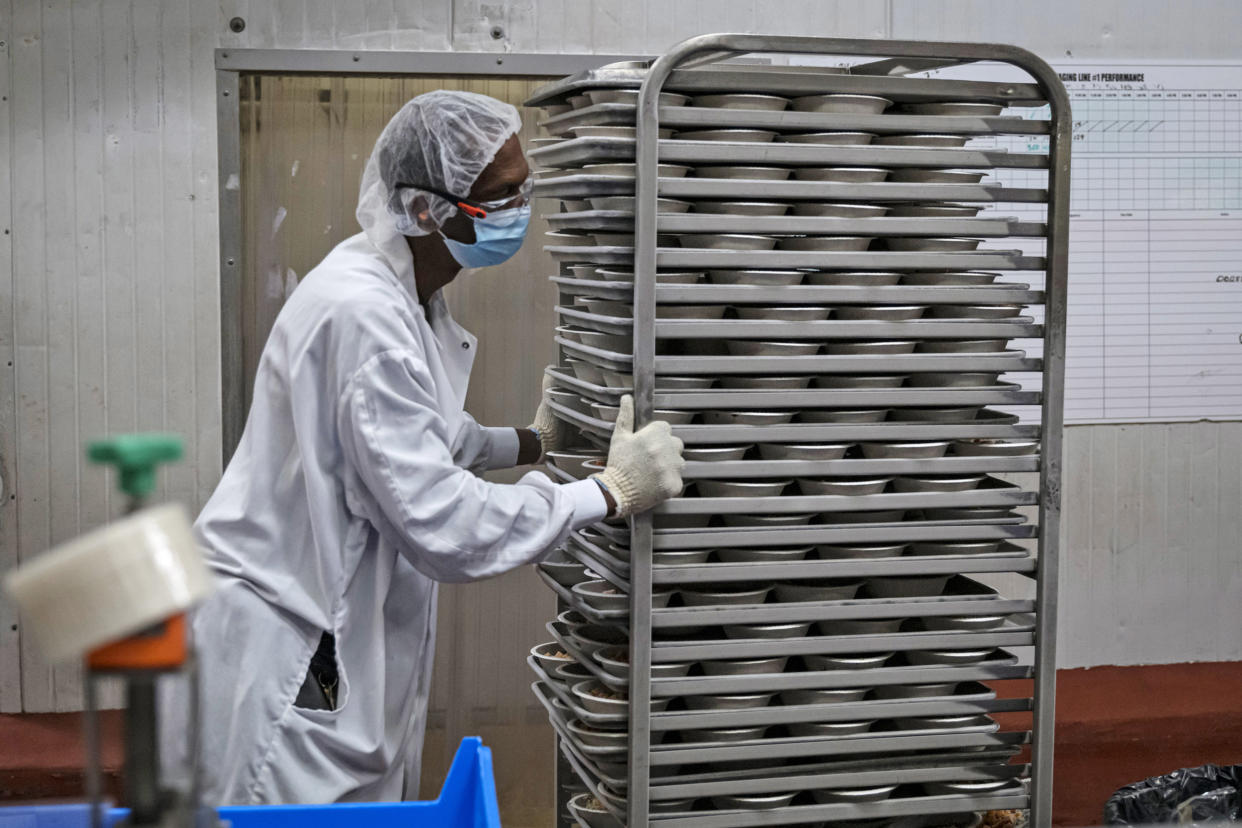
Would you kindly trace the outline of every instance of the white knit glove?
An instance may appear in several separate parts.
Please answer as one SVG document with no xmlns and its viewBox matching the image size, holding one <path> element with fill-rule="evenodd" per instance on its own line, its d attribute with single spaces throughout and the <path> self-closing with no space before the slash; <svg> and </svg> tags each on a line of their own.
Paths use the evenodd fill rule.
<svg viewBox="0 0 1242 828">
<path fill-rule="evenodd" d="M 621 397 L 619 410 L 611 440 L 605 471 L 592 476 L 603 483 L 616 501 L 618 518 L 647 510 L 680 493 L 684 487 L 680 473 L 684 465 L 682 440 L 672 435 L 670 425 L 663 421 L 653 421 L 634 433 L 634 402 L 631 394 Z"/>
<path fill-rule="evenodd" d="M 555 384 L 553 378 L 545 373 L 543 377 L 541 401 L 537 410 L 534 423 L 529 427 L 537 433 L 541 442 L 542 451 L 545 456 L 549 451 L 565 449 L 569 436 L 568 426 L 556 416 L 547 400 L 547 391 Z"/>
</svg>

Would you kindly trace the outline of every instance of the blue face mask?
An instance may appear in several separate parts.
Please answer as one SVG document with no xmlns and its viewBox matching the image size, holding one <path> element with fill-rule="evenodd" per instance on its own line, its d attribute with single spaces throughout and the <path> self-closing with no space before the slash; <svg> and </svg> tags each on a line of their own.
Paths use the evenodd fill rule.
<svg viewBox="0 0 1242 828">
<path fill-rule="evenodd" d="M 500 264 L 511 258 L 523 244 L 530 220 L 531 206 L 527 205 L 487 213 L 487 217 L 473 221 L 476 240 L 473 244 L 465 244 L 443 236 L 445 244 L 455 260 L 464 267 L 476 268 Z"/>
</svg>

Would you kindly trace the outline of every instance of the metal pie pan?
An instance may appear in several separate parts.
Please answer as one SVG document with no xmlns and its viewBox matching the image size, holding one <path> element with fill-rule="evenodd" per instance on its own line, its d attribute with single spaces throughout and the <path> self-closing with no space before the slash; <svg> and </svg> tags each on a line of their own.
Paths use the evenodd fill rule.
<svg viewBox="0 0 1242 828">
<path fill-rule="evenodd" d="M 788 423 L 793 419 L 795 412 L 791 411 L 703 411 L 702 418 L 704 423 L 710 425 L 771 425 Z"/>
<path fill-rule="evenodd" d="M 709 711 L 755 709 L 769 706 L 775 694 L 770 692 L 763 693 L 724 695 L 689 695 L 684 697 L 684 702 L 687 708 L 693 710 L 711 710 Z"/>
<path fill-rule="evenodd" d="M 758 449 L 761 456 L 764 460 L 835 460 L 842 459 L 852 443 L 821 443 L 799 444 L 758 443 Z"/>
<path fill-rule="evenodd" d="M 795 722 L 787 725 L 790 734 L 795 737 L 841 736 L 861 733 L 869 731 L 874 723 L 873 721 L 837 722 Z"/>
<path fill-rule="evenodd" d="M 926 793 L 933 796 L 944 795 L 977 795 L 994 793 L 1009 787 L 1020 787 L 1020 781 L 1013 779 L 1000 779 L 963 782 L 930 782 L 922 784 Z"/>
<path fill-rule="evenodd" d="M 593 656 L 594 660 L 601 665 L 606 672 L 619 678 L 628 680 L 630 673 L 628 647 L 620 646 L 613 646 L 597 650 Z M 694 666 L 691 661 L 683 663 L 657 663 L 651 665 L 651 673 L 653 678 L 675 678 L 687 676 Z"/>
<path fill-rule="evenodd" d="M 889 146 L 926 147 L 935 147 L 940 148 L 964 146 L 969 139 L 968 135 L 924 133 L 926 134 L 893 134 L 876 137 L 875 144 Z"/>
<path fill-rule="evenodd" d="M 878 494 L 883 492 L 893 477 L 877 477 L 875 478 L 849 478 L 821 479 L 799 478 L 796 483 L 803 494 L 812 496 L 819 495 L 848 495 L 853 496 Z"/>
<path fill-rule="evenodd" d="M 957 685 L 956 681 L 946 683 L 924 683 L 875 687 L 874 695 L 880 699 L 895 699 L 928 698 L 954 695 Z"/>
<path fill-rule="evenodd" d="M 822 559 L 840 560 L 845 559 L 870 559 L 899 557 L 905 552 L 906 544 L 821 544 L 816 547 L 816 556 Z"/>
<path fill-rule="evenodd" d="M 717 810 L 767 810 L 786 807 L 792 802 L 797 792 L 789 792 L 789 793 L 731 796 L 725 795 L 713 796 L 709 799 Z"/>
<path fill-rule="evenodd" d="M 835 308 L 835 315 L 838 319 L 851 321 L 858 320 L 901 321 L 917 319 L 923 316 L 928 306 L 914 305 L 840 305 Z"/>
<path fill-rule="evenodd" d="M 894 421 L 925 422 L 950 423 L 955 422 L 967 422 L 976 420 L 981 406 L 974 407 L 903 408 L 895 410 L 890 419 Z"/>
<path fill-rule="evenodd" d="M 960 729 L 984 726 L 993 722 L 987 715 L 976 714 L 972 715 L 944 717 L 903 717 L 895 718 L 894 722 L 903 730 L 933 730 Z"/>
<path fill-rule="evenodd" d="M 683 449 L 683 458 L 688 461 L 730 461 L 741 460 L 752 446 L 743 444 L 742 446 L 715 446 L 687 447 Z"/>
<path fill-rule="evenodd" d="M 797 547 L 793 548 L 769 549 L 739 548 L 718 548 L 715 553 L 722 563 L 768 563 L 784 561 L 796 561 L 806 559 L 811 551 L 811 547 Z"/>
<path fill-rule="evenodd" d="M 999 274 L 990 272 L 974 271 L 954 271 L 950 272 L 934 271 L 909 271 L 902 276 L 902 284 L 911 285 L 936 286 L 964 286 L 992 284 Z"/>
<path fill-rule="evenodd" d="M 806 273 L 805 280 L 808 284 L 820 286 L 888 286 L 898 284 L 902 277 L 899 272 L 877 271 L 818 271 Z"/>
<path fill-rule="evenodd" d="M 599 452 L 592 452 L 565 450 L 553 450 L 546 453 L 550 462 L 556 467 L 577 479 L 582 479 L 588 476 L 591 472 L 583 468 L 582 463 L 593 460 L 601 461 L 605 459 Z"/>
<path fill-rule="evenodd" d="M 852 803 L 857 804 L 884 801 L 897 789 L 897 785 L 862 788 L 845 788 L 831 789 L 827 788 L 815 789 L 811 791 L 812 798 L 819 804 Z"/>
<path fill-rule="evenodd" d="M 794 216 L 809 217 L 850 218 L 868 218 L 884 216 L 889 210 L 885 205 L 854 203 L 836 203 L 800 202 L 792 205 L 792 212 Z"/>
<path fill-rule="evenodd" d="M 989 657 L 993 651 L 992 649 L 979 649 L 977 650 L 914 650 L 906 652 L 905 656 L 908 662 L 913 665 L 967 665 L 980 663 Z"/>
<path fill-rule="evenodd" d="M 654 413 L 654 418 L 667 422 L 671 425 L 682 425 L 689 424 L 693 419 L 695 411 L 657 409 Z M 598 418 L 615 423 L 620 407 L 601 403 L 594 403 L 591 407 Z"/>
<path fill-rule="evenodd" d="M 628 732 L 624 730 L 602 730 L 591 727 L 576 719 L 567 722 L 567 728 L 583 745 L 593 747 L 602 747 L 627 748 L 629 743 Z"/>
<path fill-rule="evenodd" d="M 773 286 L 796 285 L 802 282 L 806 274 L 800 271 L 792 270 L 767 270 L 744 269 L 740 270 L 714 270 L 708 271 L 709 280 L 714 284 L 723 285 L 742 285 Z"/>
<path fill-rule="evenodd" d="M 583 344 L 605 350 L 623 353 L 630 353 L 633 345 L 632 335 L 606 333 L 597 331 L 584 331 L 579 332 L 579 338 Z"/>
<path fill-rule="evenodd" d="M 967 439 L 953 441 L 953 451 L 956 456 L 987 456 L 991 457 L 1006 456 L 1020 456 L 1034 454 L 1039 450 L 1039 440 L 1034 440 Z"/>
<path fill-rule="evenodd" d="M 656 391 L 681 390 L 702 390 L 710 388 L 714 381 L 712 377 L 686 377 L 657 375 L 655 379 L 655 387 Z M 604 377 L 608 388 L 633 388 L 633 375 L 629 373 L 616 371 L 609 369 L 603 369 Z"/>
<path fill-rule="evenodd" d="M 768 585 L 758 586 L 747 584 L 734 588 L 715 587 L 693 588 L 686 587 L 679 590 L 682 601 L 685 606 L 694 607 L 725 605 L 751 605 L 764 603 L 772 587 Z"/>
<path fill-rule="evenodd" d="M 795 97 L 791 103 L 793 110 L 804 112 L 871 114 L 879 114 L 892 105 L 893 101 L 879 96 L 844 94 L 824 94 Z"/>
<path fill-rule="evenodd" d="M 634 247 L 634 234 L 628 233 L 597 232 L 592 234 L 596 244 L 603 247 Z M 656 244 L 660 247 L 668 247 L 677 245 L 677 236 L 666 234 L 658 234 Z"/>
<path fill-rule="evenodd" d="M 806 525 L 816 516 L 812 513 L 794 514 L 777 514 L 767 515 L 734 513 L 722 515 L 725 525 L 731 527 L 769 527 L 800 525 Z"/>
<path fill-rule="evenodd" d="M 970 541 L 935 541 L 913 542 L 906 554 L 913 555 L 952 555 L 989 554 L 997 552 L 1001 544 L 1001 540 L 974 540 Z"/>
<path fill-rule="evenodd" d="M 900 251 L 913 251 L 958 252 L 975 250 L 983 240 L 971 238 L 942 238 L 920 237 L 890 237 L 885 240 L 886 245 L 889 250 Z"/>
<path fill-rule="evenodd" d="M 817 353 L 820 346 L 818 342 L 787 341 L 740 340 L 723 340 L 730 354 L 736 356 L 774 356 L 811 355 Z"/>
<path fill-rule="evenodd" d="M 755 624 L 742 624 L 722 625 L 727 639 L 779 639 L 798 638 L 806 636 L 810 628 L 810 622 L 792 622 L 790 623 Z"/>
<path fill-rule="evenodd" d="M 571 685 L 593 678 L 593 675 L 588 668 L 574 661 L 575 662 L 558 665 L 550 675 L 563 683 Z"/>
<path fill-rule="evenodd" d="M 563 560 L 547 560 L 538 564 L 539 568 L 561 586 L 569 588 L 580 582 L 589 580 L 585 574 L 586 566 L 575 560 L 567 558 Z"/>
<path fill-rule="evenodd" d="M 772 142 L 777 136 L 776 132 L 768 130 L 740 128 L 722 128 L 718 129 L 680 131 L 676 132 L 676 139 L 698 141 L 729 142 L 762 143 Z"/>
<path fill-rule="evenodd" d="M 987 117 L 999 115 L 1004 109 L 1003 104 L 997 104 L 977 102 L 929 102 L 927 103 L 907 103 L 902 107 L 904 111 L 914 114 L 931 115 L 976 116 Z"/>
<path fill-rule="evenodd" d="M 794 581 L 777 583 L 774 588 L 775 594 L 778 601 L 786 603 L 821 601 L 852 600 L 863 584 L 859 580 L 844 581 L 829 579 L 825 580 Z"/>
<path fill-rule="evenodd" d="M 596 266 L 592 264 L 569 265 L 567 268 L 573 278 L 588 280 L 592 280 L 596 278 Z"/>
<path fill-rule="evenodd" d="M 867 592 L 875 598 L 905 598 L 931 596 L 937 596 L 943 594 L 950 575 L 935 575 L 933 576 L 896 576 L 872 577 L 867 580 Z"/>
<path fill-rule="evenodd" d="M 776 140 L 785 143 L 842 146 L 857 146 L 871 144 L 876 136 L 872 133 L 852 131 L 833 131 L 823 132 L 788 134 L 779 136 Z"/>
<path fill-rule="evenodd" d="M 920 342 L 916 350 L 922 353 L 995 353 L 1005 350 L 1008 343 L 1006 339 L 989 339 L 987 340 L 927 340 Z"/>
<path fill-rule="evenodd" d="M 943 305 L 935 306 L 931 315 L 937 318 L 989 319 L 1000 319 L 1018 317 L 1021 313 L 1023 306 L 1018 304 L 995 304 L 993 305 Z"/>
<path fill-rule="evenodd" d="M 886 459 L 891 458 L 910 459 L 937 458 L 945 456 L 950 445 L 950 441 L 912 441 L 908 442 L 864 442 L 859 444 L 863 456 L 868 459 Z"/>
<path fill-rule="evenodd" d="M 600 611 L 619 610 L 627 609 L 629 605 L 629 596 L 607 581 L 601 580 L 589 580 L 574 585 L 571 591 L 590 607 Z"/>
<path fill-rule="evenodd" d="M 615 125 L 597 125 L 595 126 L 577 126 L 568 128 L 574 138 L 611 138 L 636 139 L 637 131 L 635 126 Z M 673 134 L 673 129 L 658 129 L 658 138 L 670 138 Z"/>
<path fill-rule="evenodd" d="M 583 199 L 562 199 L 561 202 L 565 212 L 581 212 L 591 209 L 591 205 L 590 201 Z"/>
<path fill-rule="evenodd" d="M 913 353 L 918 343 L 918 340 L 866 340 L 864 341 L 830 341 L 825 343 L 824 349 L 826 354 L 836 355 L 882 354 L 891 355 Z"/>
<path fill-rule="evenodd" d="M 550 117 L 567 113 L 573 110 L 574 106 L 568 102 L 563 104 L 544 104 L 541 108 L 546 115 Z"/>
<path fill-rule="evenodd" d="M 591 679 L 573 685 L 571 689 L 574 696 L 578 698 L 580 704 L 589 712 L 606 715 L 611 714 L 628 714 L 628 701 L 623 693 L 616 692 L 606 687 L 597 680 Z"/>
<path fill-rule="evenodd" d="M 695 177 L 702 178 L 730 179 L 739 180 L 787 180 L 792 172 L 789 168 L 767 166 L 745 165 L 707 165 L 695 167 Z"/>
<path fill-rule="evenodd" d="M 698 550 L 669 550 L 653 551 L 652 556 L 652 563 L 658 565 L 692 565 L 705 563 L 712 552 L 709 548 Z"/>
<path fill-rule="evenodd" d="M 735 307 L 735 312 L 738 318 L 749 320 L 808 321 L 818 321 L 828 319 L 832 309 L 828 306 L 807 306 L 785 305 L 770 306 L 750 305 L 743 305 Z"/>
<path fill-rule="evenodd" d="M 700 666 L 705 675 L 712 676 L 730 676 L 781 673 L 787 667 L 788 657 L 784 656 L 749 659 L 736 659 L 700 662 Z"/>
<path fill-rule="evenodd" d="M 657 272 L 655 281 L 659 284 L 693 284 L 703 281 L 704 272 L 688 271 L 669 271 L 667 272 Z M 632 271 L 624 271 L 607 268 L 597 268 L 595 274 L 601 279 L 606 281 L 627 282 L 633 283 L 634 275 Z"/>
<path fill-rule="evenodd" d="M 594 240 L 592 236 L 584 234 L 553 231 L 544 234 L 544 239 L 549 245 L 583 247 L 589 247 L 594 245 Z"/>
<path fill-rule="evenodd" d="M 589 828 L 616 828 L 619 824 L 613 814 L 602 805 L 596 797 L 589 792 L 584 792 L 576 795 L 568 801 L 567 806 L 574 818 Z M 599 804 L 599 808 L 589 807 L 591 802 Z"/>
<path fill-rule="evenodd" d="M 682 737 L 684 742 L 721 742 L 728 743 L 746 741 L 763 738 L 769 726 L 763 725 L 756 726 L 710 728 L 688 729 L 682 731 Z"/>
<path fill-rule="evenodd" d="M 589 198 L 589 203 L 592 209 L 604 211 L 614 211 L 628 213 L 635 213 L 635 198 L 631 196 L 605 196 Z M 685 213 L 692 207 L 690 202 L 667 198 L 657 198 L 657 209 L 659 213 Z"/>
<path fill-rule="evenodd" d="M 1005 625 L 1006 616 L 997 615 L 995 616 L 928 616 L 920 619 L 923 627 L 929 631 L 984 631 L 997 629 Z"/>
<path fill-rule="evenodd" d="M 576 378 L 584 382 L 596 385 L 603 385 L 604 381 L 602 369 L 591 363 L 582 360 L 570 359 L 566 360 L 570 369 Z"/>
<path fill-rule="evenodd" d="M 751 390 L 774 389 L 796 390 L 806 388 L 809 384 L 811 378 L 806 376 L 721 376 L 720 381 L 720 387 L 726 389 L 742 389 Z"/>
<path fill-rule="evenodd" d="M 855 375 L 821 375 L 814 378 L 814 386 L 821 388 L 894 388 L 901 387 L 906 379 L 905 375 L 885 375 L 877 376 Z"/>
<path fill-rule="evenodd" d="M 803 410 L 799 416 L 801 422 L 810 423 L 872 423 L 885 421 L 888 414 L 888 409 L 870 409 L 860 410 L 830 409 L 828 410 Z"/>
<path fill-rule="evenodd" d="M 783 202 L 753 201 L 695 201 L 693 205 L 695 213 L 702 214 L 729 215 L 769 216 L 780 216 L 786 214 L 790 205 Z"/>
<path fill-rule="evenodd" d="M 972 217 L 977 215 L 981 209 L 981 205 L 975 205 L 951 203 L 911 203 L 909 204 L 896 204 L 890 205 L 888 214 L 892 217 Z"/>
<path fill-rule="evenodd" d="M 886 523 L 896 523 L 905 519 L 906 510 L 880 510 L 876 511 L 836 511 L 823 513 L 820 517 L 822 522 L 826 524 Z"/>
<path fill-rule="evenodd" d="M 571 109 L 580 109 L 591 105 L 591 101 L 587 94 L 581 93 L 582 94 L 569 95 L 566 99 Z"/>
<path fill-rule="evenodd" d="M 774 237 L 749 234 L 685 234 L 680 237 L 681 247 L 686 248 L 723 250 L 772 250 L 776 245 L 778 240 Z"/>
<path fill-rule="evenodd" d="M 727 94 L 711 94 L 694 96 L 691 100 L 691 106 L 724 109 L 732 109 L 774 111 L 779 111 L 787 109 L 790 99 L 774 95 L 746 93 L 729 93 Z"/>
<path fill-rule="evenodd" d="M 843 236 L 795 236 L 779 238 L 776 243 L 776 247 L 781 250 L 798 251 L 863 251 L 869 247 L 873 239 L 869 237 Z"/>
<path fill-rule="evenodd" d="M 638 90 L 630 89 L 593 89 L 586 92 L 591 104 L 618 103 L 632 105 L 637 105 L 639 96 Z M 660 92 L 658 98 L 658 106 L 684 106 L 689 100 L 689 96 L 668 92 Z"/>
<path fill-rule="evenodd" d="M 959 474 L 955 475 L 906 475 L 893 478 L 893 488 L 896 493 L 946 492 L 957 492 L 973 490 L 978 488 L 987 477 L 983 474 Z"/>
<path fill-rule="evenodd" d="M 867 635 L 890 634 L 898 632 L 905 619 L 901 618 L 891 619 L 843 619 L 818 621 L 816 627 L 818 632 L 822 635 L 830 636 L 847 635 Z"/>
<path fill-rule="evenodd" d="M 907 381 L 906 386 L 923 388 L 932 387 L 986 387 L 995 385 L 1001 372 L 928 372 L 911 375 Z"/>
<path fill-rule="evenodd" d="M 803 181 L 813 181 L 843 183 L 874 183 L 881 182 L 889 177 L 889 170 L 884 168 L 866 167 L 803 167 L 794 170 L 794 178 Z"/>
<path fill-rule="evenodd" d="M 580 169 L 581 174 L 633 179 L 636 171 L 636 164 L 629 162 L 609 162 L 611 163 L 587 164 Z M 662 178 L 678 178 L 686 176 L 691 169 L 686 166 L 670 164 L 659 164 L 657 168 L 658 176 Z"/>
<path fill-rule="evenodd" d="M 844 703 L 860 701 L 869 693 L 869 688 L 848 688 L 846 689 L 795 689 L 782 691 L 779 695 L 781 702 L 785 705 L 793 706 Z"/>
<path fill-rule="evenodd" d="M 900 168 L 892 170 L 888 180 L 895 183 L 936 183 L 959 184 L 977 184 L 984 178 L 985 172 L 970 170 L 952 170 L 917 168 Z"/>
<path fill-rule="evenodd" d="M 873 653 L 853 655 L 829 655 L 809 654 L 802 656 L 803 662 L 809 670 L 864 670 L 882 667 L 894 655 L 893 651 L 886 653 Z"/>
<path fill-rule="evenodd" d="M 550 672 L 560 665 L 575 663 L 573 656 L 568 654 L 562 647 L 559 642 L 553 641 L 536 645 L 530 649 L 530 653 L 545 671 Z M 556 657 L 556 652 L 565 652 L 563 657 Z"/>
</svg>

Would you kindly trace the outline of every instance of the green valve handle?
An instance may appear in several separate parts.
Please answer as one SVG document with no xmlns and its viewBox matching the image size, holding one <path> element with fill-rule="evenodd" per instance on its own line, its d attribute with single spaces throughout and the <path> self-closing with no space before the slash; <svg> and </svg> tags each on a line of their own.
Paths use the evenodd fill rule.
<svg viewBox="0 0 1242 828">
<path fill-rule="evenodd" d="M 150 433 L 125 435 L 92 442 L 88 445 L 88 457 L 93 463 L 114 465 L 117 469 L 120 489 L 136 501 L 143 499 L 154 490 L 156 468 L 161 463 L 179 460 L 183 452 L 182 441 L 178 435 Z"/>
</svg>

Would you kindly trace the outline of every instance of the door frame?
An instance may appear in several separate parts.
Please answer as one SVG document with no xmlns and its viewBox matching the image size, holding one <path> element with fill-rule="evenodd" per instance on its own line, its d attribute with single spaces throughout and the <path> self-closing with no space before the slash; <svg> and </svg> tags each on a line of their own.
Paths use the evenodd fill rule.
<svg viewBox="0 0 1242 828">
<path fill-rule="evenodd" d="M 429 76 L 487 76 L 503 78 L 560 77 L 619 61 L 650 58 L 642 56 L 601 54 L 505 53 L 429 51 L 422 52 L 318 49 L 253 49 L 219 48 L 215 50 L 218 169 L 221 426 L 222 462 L 226 466 L 240 440 L 246 417 L 243 348 L 243 257 L 242 192 L 245 185 L 241 172 L 240 78 L 244 75 L 287 75 L 406 77 Z"/>
</svg>

